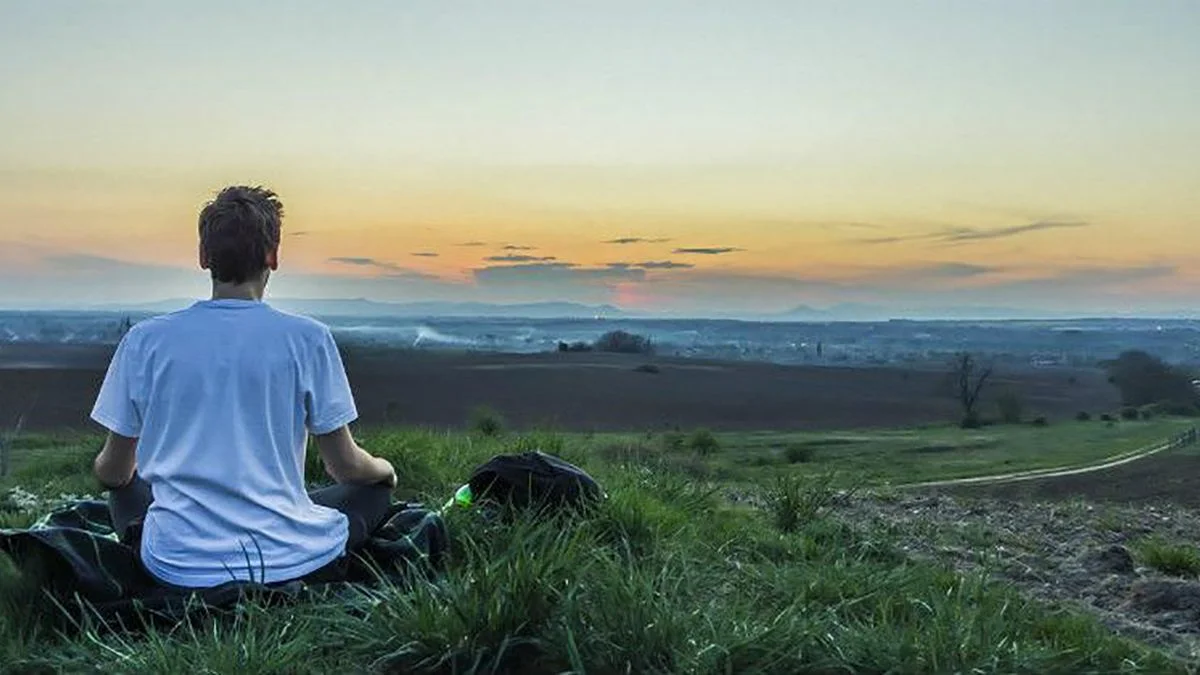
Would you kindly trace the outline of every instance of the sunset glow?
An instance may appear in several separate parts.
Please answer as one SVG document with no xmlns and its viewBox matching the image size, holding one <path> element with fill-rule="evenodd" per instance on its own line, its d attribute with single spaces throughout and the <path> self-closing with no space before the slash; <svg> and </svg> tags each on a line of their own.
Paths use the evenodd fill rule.
<svg viewBox="0 0 1200 675">
<path fill-rule="evenodd" d="M 865 2 L 626 2 L 302 3 L 0 2 L 0 304 L 11 306 L 152 300 L 203 295 L 208 281 L 195 264 L 195 217 L 203 202 L 226 183 L 261 183 L 278 190 L 286 208 L 283 265 L 270 290 L 275 297 L 364 297 L 381 300 L 573 301 L 696 314 L 779 312 L 801 305 L 867 302 L 898 308 L 975 305 L 1099 312 L 1141 307 L 1188 310 L 1200 275 L 1193 260 L 1200 248 L 1200 6 L 1195 2 Z"/>
</svg>

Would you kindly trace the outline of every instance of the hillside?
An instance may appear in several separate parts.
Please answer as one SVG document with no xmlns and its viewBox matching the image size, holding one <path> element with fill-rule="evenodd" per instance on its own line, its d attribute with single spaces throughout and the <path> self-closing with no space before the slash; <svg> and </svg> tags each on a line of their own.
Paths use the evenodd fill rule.
<svg viewBox="0 0 1200 675">
<path fill-rule="evenodd" d="M 93 623 L 71 626 L 9 573 L 0 573 L 0 669 L 123 672 L 653 673 L 906 672 L 1190 672 L 1186 656 L 1126 638 L 1070 600 L 1029 593 L 992 575 L 988 566 L 964 565 L 938 552 L 971 546 L 981 553 L 1000 542 L 985 530 L 961 529 L 980 506 L 946 511 L 958 528 L 946 531 L 911 520 L 923 502 L 886 492 L 840 493 L 828 482 L 853 434 L 780 437 L 765 446 L 761 436 L 721 435 L 715 445 L 665 436 L 468 435 L 385 430 L 363 435 L 363 444 L 394 460 L 402 480 L 396 496 L 440 504 L 477 464 L 496 453 L 539 447 L 588 468 L 610 495 L 598 511 L 585 517 L 489 524 L 472 511 L 451 511 L 449 522 L 455 549 L 443 582 L 406 589 L 395 587 L 339 600 L 272 607 L 249 605 L 234 616 L 202 619 L 172 631 L 158 627 L 143 635 L 110 631 Z M 27 437 L 18 471 L 10 480 L 1 522 L 20 527 L 63 493 L 88 491 L 87 467 L 96 436 Z M 879 463 L 908 454 L 936 467 L 936 453 L 907 452 L 954 442 L 967 453 L 970 439 L 961 432 L 894 431 L 893 445 L 877 450 Z M 1178 422 L 1115 427 L 1112 451 L 1184 427 Z M 1014 463 L 1003 456 L 1026 442 L 998 431 L 993 467 Z M 1071 445 L 1084 433 L 1105 433 L 1098 423 L 1089 432 L 1072 425 L 1045 433 Z M 730 468 L 755 466 L 761 479 L 746 485 Z M 806 445 L 818 454 L 802 460 L 786 448 Z M 319 465 L 310 462 L 310 478 L 320 480 Z"/>
</svg>

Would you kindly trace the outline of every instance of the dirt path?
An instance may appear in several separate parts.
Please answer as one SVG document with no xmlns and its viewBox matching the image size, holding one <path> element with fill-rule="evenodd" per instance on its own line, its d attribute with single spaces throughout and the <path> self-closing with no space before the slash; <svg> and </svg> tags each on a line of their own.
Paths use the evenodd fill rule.
<svg viewBox="0 0 1200 675">
<path fill-rule="evenodd" d="M 897 487 L 905 489 L 983 485 L 1000 485 L 1040 479 L 1060 478 L 1102 471 L 1147 458 L 1162 452 L 1191 445 L 1197 442 L 1197 430 L 1194 426 L 1191 430 L 1182 433 L 1173 438 L 1137 449 L 1117 454 L 1096 462 L 1080 466 L 1030 470 L 1026 471 L 905 484 Z"/>
</svg>

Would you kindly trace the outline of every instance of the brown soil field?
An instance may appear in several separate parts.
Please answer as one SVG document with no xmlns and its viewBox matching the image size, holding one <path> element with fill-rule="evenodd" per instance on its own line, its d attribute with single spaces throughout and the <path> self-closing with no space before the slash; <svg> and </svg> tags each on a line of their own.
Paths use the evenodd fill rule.
<svg viewBox="0 0 1200 675">
<path fill-rule="evenodd" d="M 465 426 L 474 408 L 486 405 L 500 412 L 514 428 L 547 427 L 572 431 L 647 430 L 706 427 L 716 430 L 808 430 L 897 427 L 954 420 L 957 403 L 944 393 L 945 373 L 929 370 L 868 367 L 800 367 L 751 362 L 721 362 L 589 353 L 517 355 L 400 350 L 349 351 L 345 361 L 363 425 L 392 424 L 445 428 Z M 23 412 L 27 431 L 91 427 L 87 417 L 112 349 L 67 347 L 59 345 L 4 345 L 0 347 L 0 428 L 10 428 Z M 1098 370 L 1032 370 L 997 374 L 988 391 L 1015 390 L 1025 399 L 1027 414 L 1067 420 L 1082 409 L 1096 414 L 1119 406 L 1118 393 Z M 658 367 L 658 373 L 639 372 L 636 367 L 650 363 Z M 997 407 L 987 399 L 982 410 L 991 415 Z"/>
</svg>

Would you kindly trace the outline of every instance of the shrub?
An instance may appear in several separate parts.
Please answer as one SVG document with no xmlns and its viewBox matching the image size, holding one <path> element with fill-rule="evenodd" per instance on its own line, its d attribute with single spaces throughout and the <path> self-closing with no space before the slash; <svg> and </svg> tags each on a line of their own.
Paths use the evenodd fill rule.
<svg viewBox="0 0 1200 675">
<path fill-rule="evenodd" d="M 1134 546 L 1136 552 L 1143 563 L 1165 574 L 1180 576 L 1193 576 L 1200 575 L 1200 550 L 1193 546 L 1185 544 L 1173 544 L 1160 538 L 1152 537 L 1143 540 Z"/>
<path fill-rule="evenodd" d="M 712 432 L 706 429 L 697 429 L 691 435 L 688 440 L 688 447 L 696 454 L 702 456 L 706 456 L 714 453 L 720 450 L 720 444 L 718 440 Z"/>
<path fill-rule="evenodd" d="M 1081 411 L 1076 414 L 1075 418 L 1077 421 L 1084 422 L 1091 420 L 1091 415 L 1086 411 Z"/>
<path fill-rule="evenodd" d="M 558 344 L 558 352 L 589 352 L 593 350 L 593 346 L 585 342 L 578 341 L 573 343 L 569 343 L 561 341 Z"/>
<path fill-rule="evenodd" d="M 595 341 L 594 348 L 599 351 L 606 352 L 632 354 L 654 354 L 654 346 L 649 338 L 621 330 L 607 332 Z"/>
<path fill-rule="evenodd" d="M 1100 416 L 1100 420 L 1102 421 L 1111 423 L 1115 421 L 1115 418 L 1111 415 L 1106 413 Z"/>
<path fill-rule="evenodd" d="M 482 406 L 475 409 L 472 413 L 470 426 L 472 430 L 486 437 L 495 437 L 500 435 L 503 431 L 505 426 L 503 417 L 496 411 L 486 406 Z"/>
<path fill-rule="evenodd" d="M 714 470 L 702 458 L 695 456 L 665 456 L 656 464 L 661 470 L 699 480 L 709 480 L 714 478 Z"/>
<path fill-rule="evenodd" d="M 788 446 L 784 451 L 784 455 L 788 463 L 794 464 L 797 463 L 806 463 L 812 461 L 815 455 L 815 449 L 810 446 L 796 443 Z"/>
<path fill-rule="evenodd" d="M 1191 383 L 1191 377 L 1187 372 L 1143 351 L 1133 350 L 1121 353 L 1116 359 L 1102 363 L 1109 373 L 1111 383 L 1119 388 L 1124 406 L 1139 406 L 1165 400 L 1195 403 L 1198 398 L 1197 392 Z"/>
<path fill-rule="evenodd" d="M 828 480 L 801 477 L 793 474 L 785 474 L 777 478 L 774 485 L 765 493 L 766 506 L 776 527 L 783 533 L 794 532 L 802 526 L 820 517 L 833 502 L 836 494 Z"/>
<path fill-rule="evenodd" d="M 656 459 L 656 453 L 650 448 L 639 442 L 618 442 L 604 445 L 595 450 L 595 454 L 608 463 L 619 465 L 647 465 Z"/>
<path fill-rule="evenodd" d="M 1130 406 L 1125 406 L 1120 411 L 1120 417 L 1125 420 L 1138 420 L 1140 417 L 1140 412 L 1136 407 Z"/>
<path fill-rule="evenodd" d="M 1195 417 L 1200 413 L 1200 409 L 1195 404 L 1184 402 L 1173 402 L 1165 401 L 1154 405 L 1151 409 L 1160 415 L 1169 416 Z"/>
<path fill-rule="evenodd" d="M 1021 398 L 1015 392 L 1005 392 L 999 396 L 997 402 L 1002 422 L 1006 424 L 1018 424 L 1022 421 L 1023 405 Z"/>
<path fill-rule="evenodd" d="M 662 444 L 664 452 L 678 452 L 684 449 L 685 445 L 685 438 L 683 434 L 678 431 L 672 431 L 664 434 L 662 438 Z"/>
<path fill-rule="evenodd" d="M 657 365 L 651 364 L 643 364 L 638 366 L 634 370 L 636 372 L 652 374 L 658 374 L 662 371 L 660 369 Z"/>
<path fill-rule="evenodd" d="M 1036 427 L 1044 427 L 1048 425 L 1048 421 L 1046 417 L 1042 416 L 1039 416 L 1032 421 L 1032 425 Z"/>
</svg>

